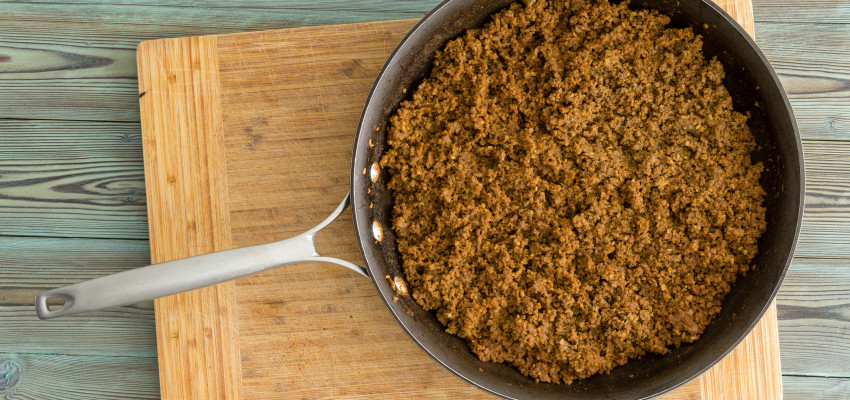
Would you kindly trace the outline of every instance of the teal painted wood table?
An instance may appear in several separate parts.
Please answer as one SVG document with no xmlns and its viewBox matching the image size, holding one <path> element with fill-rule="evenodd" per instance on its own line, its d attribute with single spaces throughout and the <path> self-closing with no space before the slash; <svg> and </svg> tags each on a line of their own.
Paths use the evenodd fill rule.
<svg viewBox="0 0 850 400">
<path fill-rule="evenodd" d="M 159 397 L 152 302 L 146 302 L 53 321 L 39 321 L 34 315 L 33 296 L 40 291 L 148 264 L 149 255 L 135 53 L 138 42 L 159 38 L 421 17 L 437 0 L 287 1 L 283 2 L 259 0 L 220 2 L 109 0 L 80 0 L 56 4 L 48 2 L 0 2 L 0 399 L 146 399 Z M 756 40 L 779 74 L 789 94 L 800 127 L 807 168 L 807 203 L 803 228 L 793 265 L 777 298 L 784 391 L 787 399 L 850 399 L 850 0 L 810 2 L 787 0 L 754 0 Z"/>
</svg>

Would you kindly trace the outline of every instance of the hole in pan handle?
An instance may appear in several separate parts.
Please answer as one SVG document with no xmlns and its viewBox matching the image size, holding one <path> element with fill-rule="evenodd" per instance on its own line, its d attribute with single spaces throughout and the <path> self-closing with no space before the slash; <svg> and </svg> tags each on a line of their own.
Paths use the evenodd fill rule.
<svg viewBox="0 0 850 400">
<path fill-rule="evenodd" d="M 47 319 L 77 314 L 115 306 L 125 305 L 200 288 L 257 273 L 276 267 L 306 261 L 334 263 L 348 268 L 368 277 L 366 270 L 362 267 L 344 260 L 320 256 L 315 247 L 315 235 L 340 215 L 351 202 L 349 193 L 332 214 L 313 228 L 292 238 L 270 243 L 212 253 L 146 266 L 40 293 L 35 300 L 38 318 Z M 49 298 L 62 298 L 65 304 L 57 310 L 50 310 L 47 303 Z"/>
</svg>

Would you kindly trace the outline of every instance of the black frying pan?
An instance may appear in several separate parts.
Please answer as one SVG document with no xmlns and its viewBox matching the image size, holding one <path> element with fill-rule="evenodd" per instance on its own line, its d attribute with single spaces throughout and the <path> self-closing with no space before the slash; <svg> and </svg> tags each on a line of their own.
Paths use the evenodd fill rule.
<svg viewBox="0 0 850 400">
<path fill-rule="evenodd" d="M 535 383 L 510 366 L 479 361 L 460 338 L 446 333 L 432 312 L 425 312 L 410 296 L 399 296 L 387 276 L 404 276 L 395 247 L 395 236 L 390 228 L 392 197 L 386 187 L 387 173 L 370 173 L 386 148 L 386 125 L 389 116 L 428 73 L 434 53 L 467 29 L 483 26 L 492 14 L 514 2 L 510 0 L 447 0 L 435 8 L 403 39 L 380 72 L 365 105 L 353 147 L 350 202 L 357 235 L 366 268 L 317 254 L 312 240 L 318 231 L 344 210 L 349 198 L 326 220 L 306 233 L 279 242 L 210 254 L 140 268 L 42 293 L 35 298 L 39 318 L 51 318 L 140 301 L 201 287 L 298 261 L 323 261 L 341 264 L 370 277 L 391 313 L 411 338 L 442 366 L 473 385 L 503 398 L 542 399 L 643 399 L 667 392 L 698 376 L 730 352 L 758 322 L 776 294 L 792 258 L 802 219 L 804 188 L 804 171 L 800 139 L 790 105 L 774 71 L 753 41 L 731 17 L 707 0 L 633 0 L 631 7 L 656 9 L 670 16 L 674 27 L 690 26 L 704 37 L 704 53 L 721 61 L 726 71 L 725 83 L 737 111 L 750 115 L 749 124 L 759 146 L 752 157 L 766 166 L 760 183 L 766 190 L 767 230 L 759 242 L 759 251 L 751 271 L 736 282 L 724 303 L 723 310 L 696 343 L 681 346 L 664 356 L 648 355 L 611 370 L 611 374 L 595 376 L 566 385 Z M 55 310 L 48 309 L 47 298 L 61 298 L 65 305 Z"/>
<path fill-rule="evenodd" d="M 696 343 L 684 345 L 663 356 L 649 355 L 616 368 L 609 375 L 598 375 L 566 385 L 535 383 L 508 366 L 480 361 L 470 351 L 463 340 L 447 333 L 431 312 L 424 311 L 409 297 L 399 297 L 398 303 L 390 300 L 396 293 L 384 276 L 403 276 L 391 231 L 387 230 L 380 244 L 372 238 L 371 227 L 374 220 L 389 227 L 392 198 L 386 188 L 387 174 L 380 174 L 375 184 L 361 171 L 379 160 L 386 147 L 386 125 L 389 116 L 406 96 L 403 89 L 410 93 L 428 73 L 434 53 L 467 29 L 481 26 L 490 19 L 490 15 L 514 2 L 510 0 L 483 1 L 451 0 L 439 5 L 412 29 L 390 57 L 377 79 L 363 111 L 353 153 L 351 184 L 352 210 L 363 256 L 377 289 L 389 309 L 408 334 L 436 361 L 463 379 L 491 393 L 508 398 L 540 399 L 557 398 L 597 398 L 624 399 L 647 398 L 666 392 L 698 376 L 722 358 L 741 341 L 760 319 L 776 294 L 791 260 L 799 231 L 803 207 L 804 173 L 800 139 L 789 102 L 774 71 L 748 34 L 726 13 L 708 0 L 632 0 L 631 7 L 656 9 L 671 17 L 673 27 L 689 26 L 704 37 L 704 52 L 707 57 L 716 56 L 726 70 L 726 84 L 737 111 L 750 114 L 749 125 L 759 145 L 753 158 L 766 166 L 761 182 L 768 194 L 766 201 L 768 229 L 759 242 L 759 253 L 750 272 L 738 280 L 725 300 L 723 310 Z"/>
</svg>

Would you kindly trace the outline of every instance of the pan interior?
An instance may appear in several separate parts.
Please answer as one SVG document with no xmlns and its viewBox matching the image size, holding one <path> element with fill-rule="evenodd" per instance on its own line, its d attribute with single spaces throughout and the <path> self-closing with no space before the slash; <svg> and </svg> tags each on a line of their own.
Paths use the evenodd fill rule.
<svg viewBox="0 0 850 400">
<path fill-rule="evenodd" d="M 789 265 L 799 232 L 803 202 L 803 168 L 799 136 L 788 100 L 774 72 L 748 35 L 726 14 L 707 1 L 633 0 L 629 7 L 657 9 L 671 17 L 673 27 L 690 26 L 705 38 L 704 53 L 721 61 L 727 73 L 724 83 L 732 96 L 736 110 L 750 116 L 748 123 L 760 146 L 752 157 L 766 166 L 761 182 L 768 194 L 766 201 L 768 229 L 759 242 L 759 252 L 751 272 L 739 278 L 724 302 L 723 310 L 696 343 L 684 345 L 663 356 L 648 355 L 616 368 L 608 375 L 598 375 L 566 385 L 538 383 L 523 376 L 511 366 L 479 361 L 460 338 L 446 333 L 432 312 L 425 312 L 410 296 L 398 296 L 385 276 L 403 276 L 390 222 L 392 203 L 391 193 L 386 189 L 387 173 L 380 173 L 374 183 L 368 172 L 386 150 L 386 126 L 388 117 L 429 72 L 434 53 L 467 29 L 483 26 L 493 13 L 511 4 L 511 0 L 484 1 L 466 0 L 448 0 L 434 9 L 401 42 L 380 73 L 364 108 L 353 152 L 351 185 L 353 216 L 363 256 L 376 287 L 388 308 L 408 334 L 434 359 L 461 378 L 487 391 L 506 398 L 559 399 L 597 398 L 622 399 L 648 398 L 671 390 L 697 376 L 719 360 L 740 342 L 761 317 L 774 297 Z M 373 235 L 375 221 L 380 224 L 383 236 L 379 242 Z"/>
</svg>

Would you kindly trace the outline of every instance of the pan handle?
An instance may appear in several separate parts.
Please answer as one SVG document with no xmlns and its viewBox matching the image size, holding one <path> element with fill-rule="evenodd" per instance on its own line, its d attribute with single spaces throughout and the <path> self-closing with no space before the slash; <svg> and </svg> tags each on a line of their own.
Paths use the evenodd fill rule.
<svg viewBox="0 0 850 400">
<path fill-rule="evenodd" d="M 349 206 L 350 192 L 332 214 L 313 228 L 299 235 L 281 241 L 201 255 L 142 267 L 40 293 L 34 298 L 38 318 L 47 319 L 76 314 L 116 306 L 125 305 L 200 288 L 253 274 L 279 266 L 308 261 L 334 263 L 348 268 L 368 277 L 366 269 L 348 261 L 322 256 L 317 252 L 315 245 L 315 235 L 334 220 Z M 59 309 L 50 310 L 46 302 L 51 298 L 63 299 L 64 303 Z"/>
</svg>

